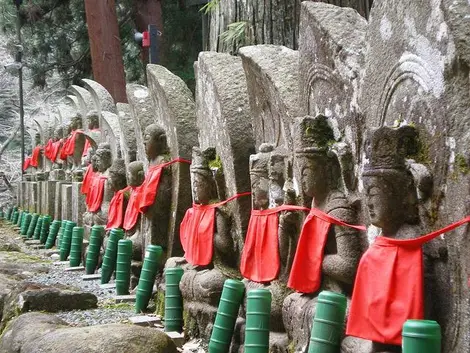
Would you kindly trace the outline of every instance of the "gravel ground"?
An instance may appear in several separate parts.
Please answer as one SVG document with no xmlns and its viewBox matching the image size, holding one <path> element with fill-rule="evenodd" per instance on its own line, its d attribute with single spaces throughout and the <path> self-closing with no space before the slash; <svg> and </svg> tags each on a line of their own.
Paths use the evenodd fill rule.
<svg viewBox="0 0 470 353">
<path fill-rule="evenodd" d="M 136 316 L 133 304 L 121 303 L 123 304 L 114 304 L 115 289 L 104 289 L 100 288 L 100 280 L 87 281 L 81 280 L 86 271 L 64 271 L 70 264 L 54 264 L 54 261 L 50 257 L 53 252 L 50 250 L 38 250 L 24 244 L 17 236 L 13 237 L 23 252 L 29 255 L 40 257 L 48 261 L 44 263 L 50 270 L 46 273 L 41 273 L 34 276 L 31 281 L 41 284 L 58 287 L 65 286 L 72 287 L 78 290 L 94 293 L 98 299 L 98 308 L 90 310 L 81 310 L 65 312 L 61 312 L 56 315 L 71 325 L 76 326 L 87 326 L 103 324 L 128 322 L 128 318 L 132 316 Z"/>
</svg>

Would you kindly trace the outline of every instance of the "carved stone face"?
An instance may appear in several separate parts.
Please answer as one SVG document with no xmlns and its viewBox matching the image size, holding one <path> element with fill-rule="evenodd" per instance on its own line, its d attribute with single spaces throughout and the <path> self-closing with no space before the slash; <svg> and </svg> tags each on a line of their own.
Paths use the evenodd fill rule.
<svg viewBox="0 0 470 353">
<path fill-rule="evenodd" d="M 93 170 L 99 172 L 103 173 L 110 167 L 112 163 L 111 160 L 111 156 L 110 152 L 104 150 L 98 149 L 97 149 L 91 160 Z"/>
<path fill-rule="evenodd" d="M 109 176 L 110 185 L 114 192 L 120 190 L 125 187 L 126 183 L 126 177 L 124 173 L 115 171 L 110 171 Z"/>
<path fill-rule="evenodd" d="M 400 186 L 398 185 L 393 186 L 389 181 L 382 177 L 376 176 L 364 176 L 363 179 L 366 196 L 366 203 L 369 213 L 370 219 L 372 224 L 380 228 L 387 229 L 399 229 L 402 224 L 406 223 L 406 213 L 408 208 L 406 204 L 406 200 L 403 193 L 398 190 L 407 189 L 405 185 Z"/>
<path fill-rule="evenodd" d="M 213 182 L 208 175 L 203 174 L 198 172 L 191 172 L 191 176 L 193 195 L 194 202 L 198 204 L 207 204 L 211 201 L 212 191 Z"/>
<path fill-rule="evenodd" d="M 164 133 L 159 128 L 154 125 L 151 125 L 146 128 L 144 135 L 144 142 L 147 158 L 150 160 L 155 159 L 159 155 L 166 153 L 167 148 L 166 147 L 166 137 Z"/>
<path fill-rule="evenodd" d="M 264 209 L 268 208 L 269 204 L 269 179 L 260 175 L 251 174 L 251 185 L 253 205 L 254 209 Z"/>
<path fill-rule="evenodd" d="M 99 128 L 99 116 L 96 114 L 92 114 L 87 116 L 87 121 L 88 129 L 90 129 L 90 130 Z"/>
<path fill-rule="evenodd" d="M 143 164 L 140 162 L 131 162 L 127 170 L 127 175 L 128 181 L 130 186 L 136 187 L 141 185 L 143 183 L 145 176 L 143 168 Z"/>
<path fill-rule="evenodd" d="M 325 192 L 328 187 L 328 179 L 327 164 L 328 162 L 326 157 L 318 156 L 314 156 L 316 157 L 308 158 L 304 157 L 296 158 L 296 162 L 301 172 L 301 182 L 302 192 L 306 195 L 313 198 L 317 195 Z"/>
<path fill-rule="evenodd" d="M 72 130 L 82 129 L 82 119 L 80 115 L 79 115 L 72 117 L 71 126 Z"/>
</svg>

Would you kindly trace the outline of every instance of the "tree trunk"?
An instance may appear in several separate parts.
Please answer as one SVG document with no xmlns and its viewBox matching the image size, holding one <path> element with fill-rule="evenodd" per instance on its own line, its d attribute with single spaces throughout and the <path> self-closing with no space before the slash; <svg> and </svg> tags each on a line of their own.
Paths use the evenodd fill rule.
<svg viewBox="0 0 470 353">
<path fill-rule="evenodd" d="M 142 32 L 147 30 L 149 24 L 155 24 L 160 32 L 163 32 L 163 24 L 162 15 L 161 0 L 136 0 L 136 12 L 135 21 L 138 31 Z M 148 62 L 149 57 L 149 53 L 148 48 L 142 48 L 142 60 L 145 66 Z M 159 62 L 162 62 L 162 39 L 161 35 L 158 39 Z"/>
<path fill-rule="evenodd" d="M 127 102 L 125 84 L 125 76 L 124 69 L 116 10 L 114 0 L 85 0 L 85 6 L 92 61 L 92 66 L 94 79 L 106 88 L 112 96 L 115 102 Z"/>
</svg>

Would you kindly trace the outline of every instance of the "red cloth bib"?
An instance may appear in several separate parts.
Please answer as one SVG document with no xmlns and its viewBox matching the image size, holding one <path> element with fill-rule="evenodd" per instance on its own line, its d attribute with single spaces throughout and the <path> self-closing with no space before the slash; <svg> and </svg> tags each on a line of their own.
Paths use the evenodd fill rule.
<svg viewBox="0 0 470 353">
<path fill-rule="evenodd" d="M 71 142 L 72 136 L 70 136 L 64 139 L 61 150 L 59 155 L 60 159 L 66 161 L 68 155 L 66 154 L 69 149 L 70 149 L 69 146 Z"/>
<path fill-rule="evenodd" d="M 320 288 L 322 264 L 324 255 L 324 250 L 327 240 L 329 229 L 332 224 L 349 227 L 363 231 L 367 229 L 363 226 L 351 225 L 333 217 L 318 209 L 312 208 L 303 225 L 299 239 L 288 283 L 288 287 L 303 293 L 311 293 L 315 292 Z"/>
<path fill-rule="evenodd" d="M 364 254 L 360 261 L 354 287 L 347 327 L 347 335 L 358 337 L 386 344 L 401 345 L 402 339 L 401 333 L 403 324 L 409 319 L 424 319 L 424 274 L 422 245 L 438 236 L 470 221 L 470 216 L 442 229 L 414 239 L 402 240 L 384 237 L 377 237 L 374 242 Z"/>
<path fill-rule="evenodd" d="M 70 137 L 66 140 L 62 149 L 61 154 L 61 159 L 66 159 L 67 156 L 69 156 L 73 155 L 75 148 L 75 144 L 77 135 L 81 133 L 83 133 L 83 131 L 79 129 L 72 131 L 72 133 Z M 63 156 L 66 158 L 62 158 Z"/>
<path fill-rule="evenodd" d="M 106 229 L 107 230 L 114 228 L 121 228 L 123 222 L 124 208 L 124 193 L 130 190 L 132 188 L 129 186 L 121 190 L 117 191 L 111 200 L 108 212 L 108 219 Z"/>
<path fill-rule="evenodd" d="M 37 168 L 39 164 L 39 155 L 42 148 L 41 146 L 37 146 L 33 149 L 32 156 L 30 162 L 30 166 Z"/>
<path fill-rule="evenodd" d="M 180 239 L 185 255 L 186 260 L 193 265 L 199 265 L 203 266 L 207 265 L 211 262 L 213 254 L 213 242 L 215 218 L 215 209 L 241 196 L 247 196 L 251 194 L 250 192 L 240 193 L 224 201 L 218 203 L 207 205 L 203 205 L 193 204 L 193 207 L 187 210 L 183 219 L 180 225 Z"/>
<path fill-rule="evenodd" d="M 92 182 L 88 192 L 86 196 L 86 202 L 89 212 L 97 212 L 100 208 L 102 203 L 104 192 L 104 188 L 107 177 L 99 174 L 95 174 L 92 180 Z"/>
<path fill-rule="evenodd" d="M 139 211 L 144 214 L 148 209 L 154 202 L 158 191 L 159 182 L 161 177 L 162 169 L 165 167 L 178 162 L 190 163 L 192 162 L 182 159 L 178 158 L 169 162 L 168 162 L 153 166 L 149 168 L 147 174 L 143 183 L 141 186 L 141 196 L 139 199 Z"/>
<path fill-rule="evenodd" d="M 82 155 L 82 156 L 86 156 L 89 148 L 91 147 L 91 144 L 87 138 L 85 141 L 84 149 Z M 101 130 L 98 128 L 96 129 L 91 129 L 90 132 L 94 132 L 99 131 Z"/>
<path fill-rule="evenodd" d="M 87 168 L 83 178 L 82 186 L 81 187 L 81 193 L 86 195 L 88 192 L 91 186 L 93 179 L 95 173 L 94 173 L 91 163 Z"/>
<path fill-rule="evenodd" d="M 49 139 L 44 149 L 44 156 L 50 160 L 53 161 L 51 158 L 51 154 L 53 147 L 53 143 L 52 139 Z"/>
<path fill-rule="evenodd" d="M 26 171 L 30 166 L 31 157 L 26 157 L 24 161 L 23 167 L 23 171 Z"/>
<path fill-rule="evenodd" d="M 246 278 L 256 282 L 269 282 L 277 278 L 280 268 L 279 242 L 278 239 L 278 213 L 282 211 L 300 211 L 309 211 L 309 208 L 291 205 L 285 205 L 265 210 L 252 210 L 240 263 L 240 270 L 242 275 Z"/>
<path fill-rule="evenodd" d="M 52 162 L 55 162 L 59 154 L 59 152 L 61 148 L 63 140 L 61 138 L 60 140 L 55 142 L 52 144 L 52 148 L 50 154 L 50 158 Z"/>
<path fill-rule="evenodd" d="M 130 197 L 128 201 L 127 207 L 125 212 L 123 225 L 123 229 L 127 231 L 133 228 L 137 222 L 140 213 L 139 210 L 139 198 L 140 194 L 141 186 L 131 189 Z"/>
</svg>

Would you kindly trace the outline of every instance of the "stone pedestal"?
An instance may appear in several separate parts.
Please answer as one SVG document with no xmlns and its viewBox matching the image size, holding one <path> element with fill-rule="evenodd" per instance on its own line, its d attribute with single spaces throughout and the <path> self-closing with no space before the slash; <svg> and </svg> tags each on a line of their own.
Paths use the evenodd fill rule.
<svg viewBox="0 0 470 353">
<path fill-rule="evenodd" d="M 62 186 L 65 184 L 70 184 L 63 181 L 57 181 L 55 185 L 55 191 L 54 212 L 54 219 L 59 220 L 63 220 L 62 215 Z"/>
<path fill-rule="evenodd" d="M 28 203 L 28 209 L 30 213 L 35 213 L 39 212 L 38 201 L 38 186 L 37 182 L 29 182 L 28 193 L 29 202 Z"/>
<path fill-rule="evenodd" d="M 56 187 L 57 181 L 44 181 L 42 187 L 42 195 L 41 199 L 42 207 L 41 213 L 46 215 L 50 215 L 52 218 L 55 214 L 55 207 L 56 191 Z"/>
<path fill-rule="evenodd" d="M 61 184 L 61 212 L 62 220 L 71 220 L 72 218 L 72 187 L 71 183 L 65 183 Z"/>
<path fill-rule="evenodd" d="M 78 226 L 83 226 L 83 214 L 86 212 L 85 195 L 81 193 L 82 182 L 72 182 L 72 199 L 71 203 L 72 211 L 72 221 L 76 222 Z"/>
</svg>

